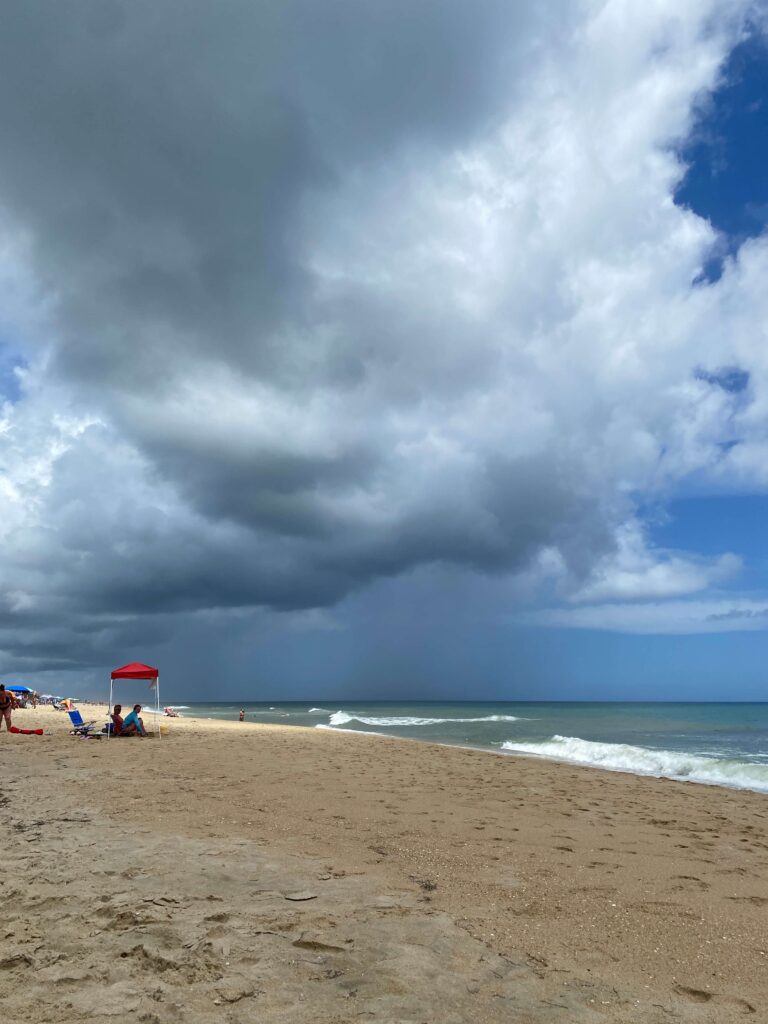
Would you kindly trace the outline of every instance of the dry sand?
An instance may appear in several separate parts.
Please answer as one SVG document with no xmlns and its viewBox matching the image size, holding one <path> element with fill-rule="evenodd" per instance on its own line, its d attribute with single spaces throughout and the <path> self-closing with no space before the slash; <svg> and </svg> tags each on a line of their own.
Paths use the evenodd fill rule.
<svg viewBox="0 0 768 1024">
<path fill-rule="evenodd" d="M 0 736 L 3 909 L 0 919 L 0 1019 L 15 1023 L 113 1021 L 339 1024 L 344 1021 L 544 1024 L 768 1021 L 768 798 L 760 795 L 434 745 L 318 730 L 185 719 L 172 721 L 167 739 L 84 741 L 68 736 L 64 715 L 41 708 L 14 713 L 16 725 L 46 727 L 45 737 Z"/>
</svg>

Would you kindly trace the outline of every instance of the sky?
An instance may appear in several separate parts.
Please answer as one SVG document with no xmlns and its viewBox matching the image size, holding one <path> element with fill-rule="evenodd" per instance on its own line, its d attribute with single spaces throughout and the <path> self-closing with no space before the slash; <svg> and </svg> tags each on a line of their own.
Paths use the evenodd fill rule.
<svg viewBox="0 0 768 1024">
<path fill-rule="evenodd" d="M 223 0 L 7 1 L 0 17 L 0 676 L 50 692 L 99 695 L 111 668 L 135 659 L 159 666 L 165 700 L 388 699 L 767 699 L 768 625 L 768 176 L 768 5 L 762 0 L 552 0 L 534 5 L 494 1 Z"/>
</svg>

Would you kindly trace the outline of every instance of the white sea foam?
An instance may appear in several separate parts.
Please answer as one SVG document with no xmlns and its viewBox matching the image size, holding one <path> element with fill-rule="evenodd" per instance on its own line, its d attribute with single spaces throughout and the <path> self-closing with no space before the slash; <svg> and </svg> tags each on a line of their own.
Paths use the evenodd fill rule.
<svg viewBox="0 0 768 1024">
<path fill-rule="evenodd" d="M 367 725 L 388 727 L 404 727 L 459 723 L 492 722 L 512 722 L 522 720 L 517 717 L 509 715 L 496 715 L 468 718 L 425 718 L 405 716 L 371 717 L 352 714 L 340 710 L 330 715 L 329 725 L 335 727 L 341 726 L 353 722 L 357 722 Z"/>
<path fill-rule="evenodd" d="M 393 739 L 397 738 L 386 734 L 365 730 L 355 729 L 357 730 L 352 730 L 357 735 L 375 736 L 381 739 Z M 313 727 L 316 729 L 331 731 L 335 731 L 350 732 L 350 730 L 345 730 L 329 724 L 318 723 Z"/>
<path fill-rule="evenodd" d="M 165 706 L 172 710 L 184 710 L 189 709 L 189 706 L 182 705 L 178 706 L 172 705 L 164 706 L 158 711 L 153 707 L 143 705 L 141 714 L 156 714 L 161 716 L 165 716 Z"/>
<path fill-rule="evenodd" d="M 313 714 L 317 713 L 330 714 L 332 713 L 327 709 L 314 707 L 309 709 L 307 713 Z"/>
<path fill-rule="evenodd" d="M 638 774 L 645 774 L 768 792 L 768 764 L 702 756 L 666 750 L 657 750 L 625 744 L 615 744 L 589 741 L 576 737 L 554 735 L 549 740 L 538 742 L 507 741 L 502 744 L 502 749 L 514 752 L 538 755 L 542 757 Z"/>
</svg>

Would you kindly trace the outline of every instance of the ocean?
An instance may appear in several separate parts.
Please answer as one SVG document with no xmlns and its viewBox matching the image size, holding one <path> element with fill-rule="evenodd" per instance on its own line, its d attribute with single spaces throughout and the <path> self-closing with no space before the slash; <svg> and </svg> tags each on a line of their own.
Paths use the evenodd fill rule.
<svg viewBox="0 0 768 1024">
<path fill-rule="evenodd" d="M 246 721 L 330 729 L 340 732 L 362 732 L 490 750 L 500 754 L 521 754 L 622 771 L 768 792 L 768 703 L 653 703 L 533 702 L 491 703 L 327 702 L 314 704 L 310 702 L 225 704 L 209 703 L 179 706 L 181 715 L 236 720 L 241 706 L 246 710 Z"/>
</svg>

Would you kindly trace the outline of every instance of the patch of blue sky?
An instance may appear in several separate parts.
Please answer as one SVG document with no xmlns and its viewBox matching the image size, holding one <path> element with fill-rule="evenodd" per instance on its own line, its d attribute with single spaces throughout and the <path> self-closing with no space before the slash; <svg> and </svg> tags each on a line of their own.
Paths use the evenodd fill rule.
<svg viewBox="0 0 768 1024">
<path fill-rule="evenodd" d="M 695 376 L 699 379 L 718 387 L 731 394 L 738 394 L 745 391 L 749 385 L 750 377 L 749 372 L 735 366 L 730 366 L 711 371 L 697 369 Z"/>
<path fill-rule="evenodd" d="M 21 393 L 21 382 L 17 371 L 27 365 L 25 360 L 11 344 L 0 340 L 0 402 L 10 402 L 15 404 L 19 400 Z"/>
<path fill-rule="evenodd" d="M 553 700 L 722 700 L 762 701 L 766 699 L 764 666 L 768 655 L 768 631 L 759 630 L 703 634 L 639 635 L 578 630 L 526 631 L 524 659 L 518 658 L 524 666 L 528 662 L 536 666 L 536 690 L 520 688 L 524 695 Z"/>
<path fill-rule="evenodd" d="M 768 161 L 768 37 L 756 30 L 733 50 L 724 68 L 720 85 L 701 105 L 692 133 L 680 149 L 680 155 L 689 168 L 675 195 L 675 201 L 709 220 L 722 235 L 703 267 L 696 283 L 717 281 L 722 274 L 725 258 L 736 253 L 745 240 L 761 235 L 768 225 L 768 175 L 764 172 Z"/>
<path fill-rule="evenodd" d="M 727 551 L 739 555 L 743 562 L 743 569 L 731 579 L 718 582 L 718 589 L 734 588 L 741 591 L 764 590 L 768 585 L 768 553 L 765 542 L 765 531 L 768 520 L 768 494 L 724 494 L 681 498 L 667 505 L 663 515 L 647 517 L 651 542 L 658 547 L 695 553 L 707 558 L 715 557 Z"/>
</svg>

